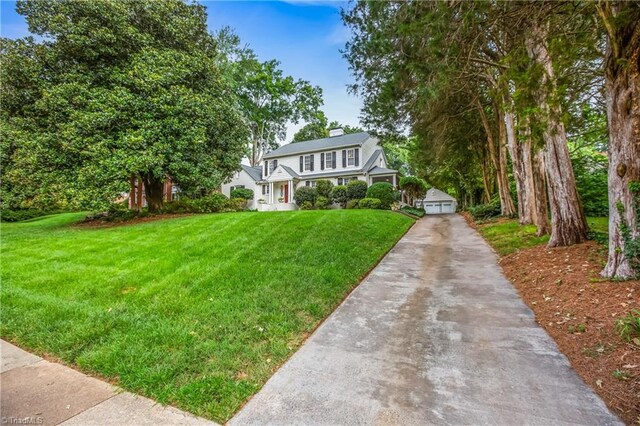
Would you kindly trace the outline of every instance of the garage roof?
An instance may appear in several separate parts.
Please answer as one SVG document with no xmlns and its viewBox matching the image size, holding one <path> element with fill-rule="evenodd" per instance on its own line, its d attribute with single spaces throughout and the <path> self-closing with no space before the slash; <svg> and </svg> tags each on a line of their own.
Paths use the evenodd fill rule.
<svg viewBox="0 0 640 426">
<path fill-rule="evenodd" d="M 455 202 L 457 200 L 451 196 L 446 193 L 435 188 L 432 188 L 428 190 L 424 199 L 425 202 L 451 201 Z"/>
</svg>

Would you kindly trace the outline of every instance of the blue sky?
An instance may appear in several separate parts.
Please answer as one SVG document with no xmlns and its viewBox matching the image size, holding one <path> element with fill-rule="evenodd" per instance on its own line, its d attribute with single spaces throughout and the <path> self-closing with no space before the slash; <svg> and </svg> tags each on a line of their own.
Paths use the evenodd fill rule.
<svg viewBox="0 0 640 426">
<path fill-rule="evenodd" d="M 346 2 L 315 0 L 264 1 L 218 1 L 200 0 L 208 9 L 208 24 L 212 32 L 224 26 L 233 27 L 243 41 L 253 49 L 261 60 L 278 59 L 282 64 L 283 71 L 297 79 L 301 78 L 323 88 L 325 105 L 323 109 L 329 120 L 336 120 L 344 124 L 357 125 L 361 101 L 352 95 L 347 94 L 346 85 L 353 81 L 346 63 L 339 51 L 348 39 L 348 31 L 342 24 L 340 17 L 340 8 L 348 6 Z M 16 38 L 23 37 L 29 34 L 25 19 L 15 12 L 15 1 L 0 0 L 0 33 L 3 37 Z M 294 131 L 301 127 L 301 124 L 289 126 L 287 141 L 292 137 Z"/>
</svg>

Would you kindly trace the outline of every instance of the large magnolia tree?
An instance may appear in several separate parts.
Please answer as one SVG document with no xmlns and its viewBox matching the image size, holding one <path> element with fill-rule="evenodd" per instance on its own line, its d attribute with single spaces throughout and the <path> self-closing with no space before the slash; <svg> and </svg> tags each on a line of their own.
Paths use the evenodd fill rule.
<svg viewBox="0 0 640 426">
<path fill-rule="evenodd" d="M 31 32 L 44 38 L 38 44 L 32 40 L 2 41 L 2 86 L 9 108 L 3 108 L 3 132 L 11 137 L 3 143 L 3 187 L 35 197 L 34 190 L 24 190 L 21 185 L 37 184 L 41 191 L 83 206 L 97 206 L 113 200 L 126 186 L 132 175 L 144 182 L 149 209 L 156 210 L 162 206 L 163 183 L 169 178 L 183 189 L 209 190 L 217 187 L 237 169 L 246 146 L 247 129 L 233 85 L 221 75 L 215 41 L 207 31 L 205 7 L 176 0 L 112 0 L 76 1 L 20 0 L 17 11 L 25 16 Z"/>
</svg>

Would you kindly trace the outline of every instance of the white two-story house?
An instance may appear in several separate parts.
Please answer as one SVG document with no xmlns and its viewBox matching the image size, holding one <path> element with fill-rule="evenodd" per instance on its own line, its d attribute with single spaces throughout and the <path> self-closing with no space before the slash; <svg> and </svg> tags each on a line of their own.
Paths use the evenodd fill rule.
<svg viewBox="0 0 640 426">
<path fill-rule="evenodd" d="M 317 179 L 328 179 L 335 185 L 346 185 L 350 180 L 357 179 L 365 181 L 369 185 L 378 182 L 388 182 L 397 185 L 397 170 L 387 169 L 387 160 L 378 139 L 366 133 L 343 134 L 341 130 L 332 130 L 331 137 L 284 145 L 264 155 L 262 163 L 259 167 L 242 166 L 242 170 L 235 175 L 230 182 L 222 186 L 222 191 L 227 197 L 234 188 L 242 187 L 254 190 L 254 200 L 250 201 L 249 207 L 261 210 L 284 210 L 295 209 L 294 196 L 295 190 L 302 186 L 315 186 Z"/>
</svg>

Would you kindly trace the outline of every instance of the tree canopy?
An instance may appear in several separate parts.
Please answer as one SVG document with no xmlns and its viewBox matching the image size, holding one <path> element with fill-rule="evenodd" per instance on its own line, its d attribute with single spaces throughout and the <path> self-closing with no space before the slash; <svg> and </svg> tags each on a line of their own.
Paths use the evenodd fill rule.
<svg viewBox="0 0 640 426">
<path fill-rule="evenodd" d="M 127 182 L 133 176 L 143 181 L 150 208 L 155 210 L 162 202 L 162 183 L 169 178 L 185 190 L 212 190 L 236 170 L 244 152 L 248 135 L 234 87 L 226 83 L 217 64 L 216 42 L 207 30 L 205 9 L 199 5 L 176 1 L 101 0 L 94 2 L 54 2 L 34 0 L 20 0 L 17 11 L 26 17 L 31 32 L 44 37 L 41 43 L 30 38 L 14 41 L 2 39 L 3 74 L 1 87 L 9 93 L 10 106 L 3 109 L 4 133 L 10 137 L 3 140 L 3 187 L 11 196 L 3 202 L 27 205 L 56 201 L 84 207 L 103 205 L 127 189 Z"/>
</svg>

